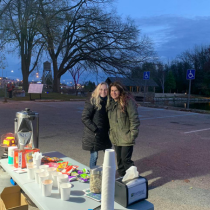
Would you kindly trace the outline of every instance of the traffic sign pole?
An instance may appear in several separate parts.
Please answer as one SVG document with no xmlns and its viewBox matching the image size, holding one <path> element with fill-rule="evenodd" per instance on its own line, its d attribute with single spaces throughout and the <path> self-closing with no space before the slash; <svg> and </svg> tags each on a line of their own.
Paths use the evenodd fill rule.
<svg viewBox="0 0 210 210">
<path fill-rule="evenodd" d="M 187 102 L 187 109 L 189 109 L 190 96 L 191 90 L 191 80 L 189 80 L 189 88 Z"/>
<path fill-rule="evenodd" d="M 145 80 L 144 91 L 144 97 L 143 102 L 145 102 L 146 98 L 145 100 L 146 96 L 146 84 L 147 80 Z"/>
<path fill-rule="evenodd" d="M 187 72 L 186 79 L 189 80 L 189 88 L 187 102 L 187 109 L 189 109 L 190 98 L 191 88 L 191 80 L 195 79 L 195 69 L 188 69 Z"/>
<path fill-rule="evenodd" d="M 144 97 L 143 102 L 147 101 L 146 100 L 146 94 L 147 80 L 151 79 L 150 78 L 150 71 L 145 71 L 143 74 L 143 79 L 145 80 L 144 91 Z"/>
</svg>

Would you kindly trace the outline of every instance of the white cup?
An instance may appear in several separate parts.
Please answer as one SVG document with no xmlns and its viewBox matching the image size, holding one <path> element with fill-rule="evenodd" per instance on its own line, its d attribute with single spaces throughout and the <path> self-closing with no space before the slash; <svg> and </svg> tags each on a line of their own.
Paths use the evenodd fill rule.
<svg viewBox="0 0 210 210">
<path fill-rule="evenodd" d="M 49 167 L 48 169 L 47 167 L 47 170 L 49 174 L 49 178 L 52 179 L 52 174 L 51 176 L 52 172 L 55 172 L 57 168 L 53 167 Z"/>
<path fill-rule="evenodd" d="M 115 151 L 112 149 L 107 149 L 105 150 L 104 159 L 103 166 L 108 166 L 116 168 L 114 167 L 116 167 L 115 162 Z"/>
<path fill-rule="evenodd" d="M 72 187 L 72 184 L 68 183 L 61 183 L 60 185 L 61 199 L 64 200 L 68 200 L 70 196 L 70 192 Z"/>
<path fill-rule="evenodd" d="M 42 185 L 42 181 L 49 179 L 49 173 L 46 173 L 45 171 L 41 173 L 39 173 L 39 186 L 41 189 Z"/>
<path fill-rule="evenodd" d="M 31 181 L 32 180 L 35 179 L 35 173 L 34 173 L 36 168 L 38 168 L 34 165 L 26 167 L 29 169 L 27 169 L 28 177 Z"/>
<path fill-rule="evenodd" d="M 53 187 L 58 187 L 58 181 L 57 176 L 63 174 L 60 172 L 54 171 L 56 172 L 52 172 L 51 174 L 53 182 Z"/>
<path fill-rule="evenodd" d="M 33 162 L 28 162 L 30 163 L 26 163 L 27 168 L 30 167 L 35 166 Z"/>
<path fill-rule="evenodd" d="M 43 169 L 38 169 L 38 168 L 34 170 L 35 177 L 35 181 L 38 185 L 39 183 L 39 173 L 42 173 L 46 171 Z"/>
<path fill-rule="evenodd" d="M 42 190 L 42 195 L 45 196 L 50 196 L 51 194 L 53 182 L 51 179 L 45 179 L 47 180 L 43 180 L 42 183 L 42 188 L 41 186 Z"/>
<path fill-rule="evenodd" d="M 63 183 L 68 183 L 69 182 L 68 177 L 69 176 L 65 174 L 61 174 L 57 176 L 57 180 L 59 192 L 60 192 L 60 184 Z"/>
<path fill-rule="evenodd" d="M 33 163 L 37 166 L 38 169 L 41 165 L 41 159 L 33 159 Z"/>
<path fill-rule="evenodd" d="M 40 165 L 39 168 L 42 169 L 44 169 L 47 173 L 47 168 L 49 168 L 49 165 Z"/>
</svg>

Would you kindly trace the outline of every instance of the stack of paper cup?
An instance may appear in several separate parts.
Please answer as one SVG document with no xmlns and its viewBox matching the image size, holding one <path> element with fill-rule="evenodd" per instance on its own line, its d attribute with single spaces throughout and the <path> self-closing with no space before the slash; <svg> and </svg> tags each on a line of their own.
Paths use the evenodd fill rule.
<svg viewBox="0 0 210 210">
<path fill-rule="evenodd" d="M 35 173 L 34 173 L 36 168 L 38 168 L 34 165 L 30 166 L 27 167 L 28 178 L 31 180 L 35 179 Z"/>
<path fill-rule="evenodd" d="M 42 183 L 42 195 L 45 196 L 50 196 L 51 194 L 52 189 L 53 181 L 49 179 L 45 180 L 43 180 Z"/>
<path fill-rule="evenodd" d="M 61 198 L 63 200 L 68 200 L 70 196 L 70 192 L 71 190 L 72 184 L 68 183 L 62 183 L 60 184 Z"/>
<path fill-rule="evenodd" d="M 49 173 L 48 173 L 44 171 L 45 172 L 39 173 L 39 186 L 41 189 L 42 185 L 42 181 L 49 179 Z"/>
<path fill-rule="evenodd" d="M 114 202 L 115 184 L 115 175 L 116 171 L 115 156 L 115 151 L 112 149 L 106 149 L 105 152 L 103 166 L 102 186 L 101 207 L 101 210 L 114 210 Z"/>
<path fill-rule="evenodd" d="M 69 182 L 68 177 L 69 176 L 65 174 L 61 174 L 57 176 L 58 188 L 60 193 L 60 184 L 63 183 L 68 183 Z"/>
<path fill-rule="evenodd" d="M 18 148 L 16 147 L 18 146 L 10 146 L 12 147 L 8 147 L 8 163 L 9 165 L 13 165 L 14 161 L 14 149 Z"/>
<path fill-rule="evenodd" d="M 58 177 L 57 179 L 58 175 L 59 175 L 63 174 L 60 172 L 54 171 L 56 172 L 52 172 L 51 174 L 53 182 L 53 187 L 58 187 Z"/>
<path fill-rule="evenodd" d="M 39 183 L 39 173 L 42 173 L 46 170 L 42 169 L 38 169 L 38 168 L 34 170 L 35 177 L 35 181 L 38 185 Z"/>
<path fill-rule="evenodd" d="M 49 167 L 48 166 L 47 171 L 49 174 L 49 179 L 52 179 L 52 172 L 55 172 L 56 170 L 56 168 L 54 167 Z"/>
</svg>

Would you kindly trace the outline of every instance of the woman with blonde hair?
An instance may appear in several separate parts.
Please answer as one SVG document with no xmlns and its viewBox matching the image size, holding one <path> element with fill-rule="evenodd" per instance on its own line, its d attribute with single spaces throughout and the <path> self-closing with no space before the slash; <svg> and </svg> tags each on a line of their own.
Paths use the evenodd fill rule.
<svg viewBox="0 0 210 210">
<path fill-rule="evenodd" d="M 112 147 L 108 134 L 109 128 L 109 124 L 108 117 L 106 109 L 108 89 L 108 84 L 104 82 L 101 82 L 96 88 L 93 92 L 91 98 L 87 100 L 86 100 L 84 109 L 82 115 L 82 121 L 85 127 L 84 128 L 84 132 L 82 144 L 83 149 L 86 150 L 90 151 L 90 168 L 92 168 L 96 165 L 98 157 L 98 151 L 107 149 Z"/>
<path fill-rule="evenodd" d="M 110 126 L 109 136 L 112 143 L 114 145 L 117 159 L 119 176 L 124 176 L 128 168 L 134 165 L 134 163 L 131 159 L 133 151 L 133 147 L 135 143 L 135 139 L 136 139 L 138 135 L 140 122 L 137 109 L 137 105 L 135 101 L 131 95 L 127 92 L 126 92 L 124 87 L 119 82 L 115 82 L 109 85 L 109 92 L 111 99 L 107 106 L 109 122 Z"/>
</svg>

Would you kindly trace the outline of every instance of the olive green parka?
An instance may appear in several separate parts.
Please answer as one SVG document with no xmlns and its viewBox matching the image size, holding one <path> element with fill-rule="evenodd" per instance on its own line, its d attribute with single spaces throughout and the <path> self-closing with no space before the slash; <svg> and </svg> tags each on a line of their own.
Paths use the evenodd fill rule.
<svg viewBox="0 0 210 210">
<path fill-rule="evenodd" d="M 117 101 L 116 103 L 113 99 L 110 102 L 109 106 L 107 108 L 110 127 L 109 133 L 109 137 L 113 145 L 120 146 L 131 146 L 135 144 L 135 139 L 137 138 L 139 131 L 140 122 L 137 109 L 136 103 L 132 99 L 128 99 L 124 112 L 121 110 L 120 105 Z"/>
</svg>

